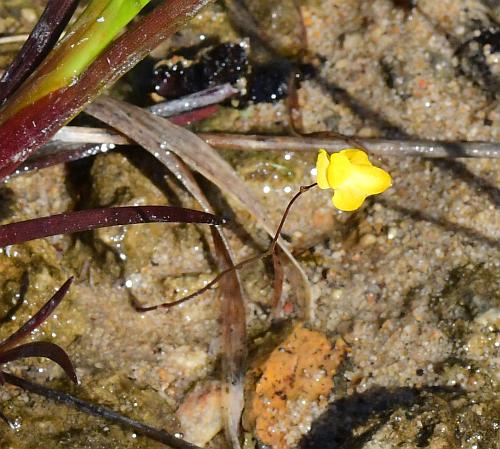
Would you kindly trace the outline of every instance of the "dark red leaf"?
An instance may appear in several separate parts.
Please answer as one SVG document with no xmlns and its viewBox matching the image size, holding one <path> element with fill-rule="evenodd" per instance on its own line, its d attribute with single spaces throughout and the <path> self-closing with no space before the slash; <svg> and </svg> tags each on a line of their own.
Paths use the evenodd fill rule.
<svg viewBox="0 0 500 449">
<path fill-rule="evenodd" d="M 70 277 L 41 309 L 30 319 L 26 322 L 14 333 L 0 343 L 0 351 L 4 351 L 9 348 L 10 348 L 27 336 L 35 329 L 39 327 L 52 313 L 62 300 L 69 289 L 74 277 Z"/>
<path fill-rule="evenodd" d="M 127 225 L 143 223 L 160 222 L 219 224 L 223 224 L 223 220 L 211 214 L 204 212 L 180 207 L 162 206 L 127 206 L 119 207 L 102 208 L 71 212 L 4 225 L 0 227 L 0 248 L 10 245 L 40 238 L 56 235 L 90 230 L 94 229 L 119 225 Z"/>
<path fill-rule="evenodd" d="M 39 357 L 48 358 L 60 366 L 74 383 L 79 383 L 73 366 L 66 352 L 59 346 L 50 342 L 33 342 L 18 346 L 0 354 L 0 364 L 6 363 L 24 358 Z"/>
<path fill-rule="evenodd" d="M 219 109 L 217 105 L 211 105 L 198 109 L 178 115 L 170 117 L 170 121 L 176 125 L 183 126 L 188 125 L 194 122 L 200 121 L 210 117 L 217 113 Z"/>
<path fill-rule="evenodd" d="M 72 16 L 80 0 L 49 0 L 45 9 L 36 25 L 20 51 L 5 72 L 0 82 L 0 104 L 27 78 L 40 63 L 56 43 L 62 32 Z"/>
</svg>

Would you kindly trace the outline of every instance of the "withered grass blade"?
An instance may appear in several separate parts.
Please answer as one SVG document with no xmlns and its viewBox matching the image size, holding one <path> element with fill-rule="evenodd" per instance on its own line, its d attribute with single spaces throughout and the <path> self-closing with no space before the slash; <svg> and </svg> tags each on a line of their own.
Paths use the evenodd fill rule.
<svg viewBox="0 0 500 449">
<path fill-rule="evenodd" d="M 220 279 L 218 292 L 221 303 L 222 335 L 223 344 L 222 367 L 224 387 L 223 394 L 223 402 L 224 412 L 223 417 L 226 436 L 233 449 L 239 449 L 240 420 L 244 405 L 244 379 L 246 368 L 246 336 L 245 305 L 237 270 L 229 272 Z M 232 267 L 232 261 L 228 254 L 225 243 L 220 234 L 213 228 L 212 233 L 218 265 L 224 269 Z"/>
</svg>

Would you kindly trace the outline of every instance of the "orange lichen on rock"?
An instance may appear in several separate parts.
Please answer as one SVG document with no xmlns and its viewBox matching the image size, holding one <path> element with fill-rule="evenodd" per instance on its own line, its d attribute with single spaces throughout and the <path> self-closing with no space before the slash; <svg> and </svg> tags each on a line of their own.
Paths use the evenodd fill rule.
<svg viewBox="0 0 500 449">
<path fill-rule="evenodd" d="M 327 405 L 328 397 L 333 388 L 333 377 L 349 349 L 344 341 L 339 338 L 334 348 L 324 334 L 304 328 L 302 324 L 297 324 L 284 342 L 274 349 L 267 360 L 259 369 L 262 374 L 257 384 L 251 404 L 251 409 L 247 415 L 248 421 L 254 423 L 256 435 L 260 441 L 274 449 L 287 449 L 294 446 L 301 437 L 309 431 L 313 419 L 319 415 Z"/>
</svg>

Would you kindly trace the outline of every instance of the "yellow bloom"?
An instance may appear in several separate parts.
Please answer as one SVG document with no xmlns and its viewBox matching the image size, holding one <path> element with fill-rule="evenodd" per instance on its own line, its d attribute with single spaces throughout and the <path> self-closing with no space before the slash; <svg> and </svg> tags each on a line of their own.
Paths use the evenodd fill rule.
<svg viewBox="0 0 500 449">
<path fill-rule="evenodd" d="M 322 189 L 334 189 L 334 195 L 332 200 L 335 207 L 344 211 L 352 211 L 360 208 L 367 196 L 381 193 L 392 185 L 392 179 L 390 175 L 382 169 L 374 166 L 370 162 L 366 153 L 358 149 L 346 149 L 333 154 L 330 157 L 324 149 L 320 149 L 318 156 L 316 165 L 317 173 L 317 184 Z"/>
</svg>

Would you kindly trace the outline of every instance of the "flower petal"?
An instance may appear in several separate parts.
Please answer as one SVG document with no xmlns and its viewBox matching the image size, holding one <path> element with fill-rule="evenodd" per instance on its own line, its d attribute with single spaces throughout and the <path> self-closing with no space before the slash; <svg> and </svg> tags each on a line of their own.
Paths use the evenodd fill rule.
<svg viewBox="0 0 500 449">
<path fill-rule="evenodd" d="M 338 209 L 344 211 L 353 211 L 361 207 L 366 197 L 366 195 L 361 191 L 347 187 L 348 188 L 341 188 L 335 190 L 334 195 L 332 199 L 333 205 Z"/>
<path fill-rule="evenodd" d="M 346 155 L 341 152 L 332 154 L 330 158 L 330 164 L 328 167 L 327 176 L 330 187 L 335 189 L 338 188 L 351 177 L 353 167 Z"/>
<path fill-rule="evenodd" d="M 374 165 L 369 161 L 368 155 L 363 151 L 358 149 L 350 148 L 352 149 L 347 149 L 340 151 L 340 155 L 341 154 L 345 155 L 352 164 L 359 165 L 366 165 L 370 166 Z"/>
<path fill-rule="evenodd" d="M 327 189 L 331 188 L 328 182 L 327 176 L 327 172 L 330 162 L 330 158 L 328 154 L 324 149 L 320 149 L 317 158 L 316 167 L 317 175 L 317 183 L 320 189 Z"/>
<path fill-rule="evenodd" d="M 361 191 L 367 196 L 381 193 L 387 189 L 392 185 L 392 179 L 390 175 L 382 169 L 374 166 L 353 166 L 353 169 L 349 178 L 345 183 L 357 190 Z"/>
</svg>

